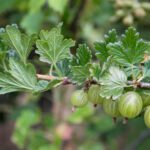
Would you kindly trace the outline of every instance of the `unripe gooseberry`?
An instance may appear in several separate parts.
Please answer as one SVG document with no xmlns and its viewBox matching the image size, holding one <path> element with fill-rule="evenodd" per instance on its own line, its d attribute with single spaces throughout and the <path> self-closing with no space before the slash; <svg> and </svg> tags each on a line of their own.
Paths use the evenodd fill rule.
<svg viewBox="0 0 150 150">
<path fill-rule="evenodd" d="M 144 116 L 144 120 L 147 127 L 150 128 L 150 106 L 148 106 L 145 111 Z"/>
<path fill-rule="evenodd" d="M 132 91 L 130 92 L 128 92 L 121 96 L 120 100 L 118 102 L 119 110 L 122 116 L 128 118 L 133 118 L 139 115 L 142 110 L 143 103 L 142 100 L 141 96 L 137 93 Z"/>
<path fill-rule="evenodd" d="M 74 107 L 81 107 L 85 106 L 88 102 L 88 97 L 87 93 L 83 90 L 77 90 L 72 94 L 71 98 L 71 102 Z"/>
<path fill-rule="evenodd" d="M 113 100 L 109 99 L 110 100 L 105 99 L 103 102 L 103 106 L 104 112 L 111 116 L 112 117 L 116 117 L 120 116 L 120 113 L 118 107 L 118 101 L 117 100 Z"/>
<path fill-rule="evenodd" d="M 95 84 L 91 85 L 91 86 L 88 91 L 88 100 L 94 104 L 94 105 L 98 104 L 102 104 L 103 100 L 103 99 L 100 95 L 100 86 Z"/>
</svg>

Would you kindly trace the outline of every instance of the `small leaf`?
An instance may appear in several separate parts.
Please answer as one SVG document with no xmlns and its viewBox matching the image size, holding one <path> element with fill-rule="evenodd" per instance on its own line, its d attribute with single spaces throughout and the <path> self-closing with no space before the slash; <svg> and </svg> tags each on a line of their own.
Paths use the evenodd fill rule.
<svg viewBox="0 0 150 150">
<path fill-rule="evenodd" d="M 65 76 L 63 77 L 68 76 L 69 76 L 71 72 L 70 67 L 70 60 L 69 59 L 65 59 L 57 63 L 58 68 L 61 72 L 62 76 Z"/>
<path fill-rule="evenodd" d="M 102 62 L 104 62 L 107 58 L 109 56 L 107 46 L 106 48 L 107 44 L 104 42 L 96 42 L 94 45 L 97 52 L 96 53 L 96 57 Z"/>
<path fill-rule="evenodd" d="M 137 44 L 137 42 L 139 39 L 139 34 L 136 30 L 135 28 L 131 27 L 129 27 L 125 32 L 125 34 L 123 36 L 122 43 L 125 49 L 134 50 Z"/>
<path fill-rule="evenodd" d="M 84 66 L 73 66 L 71 67 L 72 75 L 72 80 L 80 85 L 90 77 L 90 71 L 89 70 L 90 64 L 88 64 Z"/>
<path fill-rule="evenodd" d="M 61 33 L 60 27 L 56 27 L 58 28 L 54 28 L 48 32 L 49 31 L 46 31 L 42 30 L 40 34 L 40 38 L 36 43 L 38 50 L 35 52 L 40 55 L 40 60 L 44 62 L 46 62 L 50 64 L 55 64 L 56 66 L 56 63 L 66 58 L 69 58 L 70 56 L 70 50 L 69 52 L 70 47 L 74 46 L 75 42 L 71 39 L 64 39 L 63 35 Z"/>
<path fill-rule="evenodd" d="M 2 39 L 5 43 L 7 45 L 12 49 L 14 49 L 17 53 L 21 60 L 22 61 L 25 63 L 26 63 L 26 60 L 31 51 L 33 43 L 35 39 L 35 38 L 34 34 L 33 36 L 28 36 L 24 34 L 21 34 L 18 28 L 15 25 L 9 26 L 10 25 L 6 26 L 6 30 L 0 34 L 0 35 Z"/>
<path fill-rule="evenodd" d="M 110 67 L 111 66 L 115 65 L 113 61 L 111 56 L 109 56 L 106 61 L 102 64 L 101 72 L 101 76 L 105 74 L 108 70 Z"/>
<path fill-rule="evenodd" d="M 118 38 L 117 33 L 115 29 L 113 29 L 109 31 L 107 35 L 106 33 L 105 37 L 104 35 L 106 43 L 112 43 L 116 42 Z"/>
<path fill-rule="evenodd" d="M 1 33 L 1 37 L 4 41 L 7 44 L 5 45 L 9 45 L 9 47 L 15 50 L 16 50 L 16 51 L 20 58 L 22 62 L 26 63 L 26 60 L 30 53 L 32 49 L 33 42 L 34 42 L 36 37 L 34 36 L 36 35 L 28 36 L 26 35 L 21 33 L 17 27 L 13 25 L 12 26 L 8 25 L 7 27 L 6 25 L 6 32 Z"/>
<path fill-rule="evenodd" d="M 125 73 L 117 67 L 113 67 L 115 66 L 111 67 L 110 66 L 108 74 L 105 75 L 100 81 L 102 86 L 101 87 L 101 91 L 100 95 L 103 97 L 107 98 L 108 99 L 110 98 L 115 99 L 119 98 L 122 94 L 124 87 L 126 87 L 127 78 Z"/>
<path fill-rule="evenodd" d="M 98 81 L 100 77 L 101 73 L 101 69 L 99 64 L 95 63 L 93 63 L 90 69 L 90 73 L 93 78 L 93 79 Z"/>
<path fill-rule="evenodd" d="M 117 35 L 116 31 L 117 30 L 113 29 L 109 31 L 108 35 L 105 35 L 105 41 L 97 42 L 94 43 L 94 44 L 96 51 L 96 55 L 98 59 L 102 62 L 106 61 L 109 56 L 107 45 L 110 43 L 112 43 L 116 42 L 118 38 Z"/>
<path fill-rule="evenodd" d="M 141 71 L 140 67 L 136 65 L 130 65 L 131 66 L 127 66 L 125 69 L 124 67 L 124 71 L 125 71 L 127 76 L 130 77 L 132 76 L 134 79 L 138 77 L 140 75 Z"/>
<path fill-rule="evenodd" d="M 113 56 L 115 62 L 119 63 L 121 65 L 125 66 L 129 66 L 133 65 L 137 63 L 139 63 L 144 59 L 144 55 L 145 51 L 149 49 L 150 45 L 149 43 L 144 41 L 140 39 L 139 40 L 139 35 L 133 27 L 129 27 L 126 31 L 125 35 L 123 35 L 123 37 L 122 41 L 117 42 L 108 44 L 107 48 L 109 49 L 109 53 Z"/>
<path fill-rule="evenodd" d="M 90 62 L 91 60 L 92 55 L 91 54 L 91 50 L 89 49 L 90 48 L 85 45 L 87 44 L 80 44 L 78 48 L 77 49 L 76 56 L 73 57 L 72 64 L 74 66 L 83 66 Z"/>
</svg>

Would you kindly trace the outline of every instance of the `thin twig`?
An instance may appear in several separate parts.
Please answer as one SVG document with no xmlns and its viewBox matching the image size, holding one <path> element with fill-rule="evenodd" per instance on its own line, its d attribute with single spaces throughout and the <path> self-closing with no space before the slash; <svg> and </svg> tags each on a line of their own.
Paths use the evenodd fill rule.
<svg viewBox="0 0 150 150">
<path fill-rule="evenodd" d="M 133 84 L 134 88 L 136 86 L 138 88 L 145 88 L 150 89 L 150 83 L 144 82 L 138 82 L 132 81 L 128 81 L 127 84 L 132 86 Z M 37 78 L 39 79 L 46 80 L 49 80 L 47 81 L 55 79 L 59 78 L 51 75 L 49 75 L 37 74 Z M 64 77 L 63 79 L 62 77 L 62 82 L 63 80 L 62 84 L 64 85 L 71 84 L 75 84 L 73 83 L 66 77 Z"/>
<path fill-rule="evenodd" d="M 150 83 L 144 82 L 138 82 L 132 81 L 128 81 L 128 85 L 132 85 L 137 87 L 138 88 L 150 88 Z"/>
<path fill-rule="evenodd" d="M 56 79 L 56 77 L 51 75 L 48 75 L 36 74 L 38 79 L 47 80 L 51 80 Z"/>
<path fill-rule="evenodd" d="M 64 77 L 61 79 L 57 77 L 50 75 L 36 74 L 37 78 L 39 79 L 51 81 L 50 80 L 58 79 L 62 80 L 62 85 L 75 84 L 73 83 L 66 77 Z"/>
</svg>

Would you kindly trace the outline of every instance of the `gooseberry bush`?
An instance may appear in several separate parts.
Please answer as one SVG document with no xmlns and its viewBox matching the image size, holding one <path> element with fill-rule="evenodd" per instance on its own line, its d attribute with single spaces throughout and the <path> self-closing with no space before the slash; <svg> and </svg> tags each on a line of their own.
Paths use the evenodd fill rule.
<svg viewBox="0 0 150 150">
<path fill-rule="evenodd" d="M 150 56 L 150 42 L 142 40 L 139 36 L 139 34 L 134 27 L 129 27 L 122 36 L 118 36 L 115 29 L 109 31 L 107 35 L 104 36 L 104 41 L 96 42 L 94 44 L 94 52 L 92 52 L 86 44 L 79 44 L 75 54 L 72 54 L 70 49 L 75 46 L 75 40 L 64 38 L 61 32 L 61 24 L 49 31 L 43 30 L 37 35 L 27 35 L 21 32 L 16 25 L 9 25 L 0 30 L 0 42 L 1 46 L 0 61 L 0 94 L 4 94 L 17 91 L 37 93 L 46 91 L 62 85 L 72 84 L 78 87 L 79 89 L 73 93 L 70 99 L 72 104 L 75 108 L 84 107 L 88 102 L 93 104 L 95 106 L 102 105 L 104 111 L 115 119 L 119 117 L 123 118 L 126 120 L 140 116 L 144 113 L 145 124 L 150 128 Z M 38 56 L 41 63 L 49 64 L 49 70 L 47 70 L 47 74 L 39 74 L 34 66 L 28 58 L 33 49 Z M 97 61 L 93 61 L 92 57 L 96 57 Z"/>
</svg>

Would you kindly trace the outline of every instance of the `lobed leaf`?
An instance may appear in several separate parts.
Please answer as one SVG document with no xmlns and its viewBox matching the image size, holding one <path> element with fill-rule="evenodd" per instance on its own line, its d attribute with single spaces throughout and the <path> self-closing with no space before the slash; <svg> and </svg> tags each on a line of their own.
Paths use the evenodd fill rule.
<svg viewBox="0 0 150 150">
<path fill-rule="evenodd" d="M 49 31 L 46 31 L 42 30 L 40 34 L 40 38 L 41 39 L 37 40 L 36 45 L 38 49 L 36 52 L 36 53 L 40 55 L 40 60 L 44 62 L 46 62 L 50 64 L 55 64 L 60 61 L 66 58 L 69 58 L 70 56 L 70 50 L 69 52 L 70 47 L 74 46 L 75 44 L 75 42 L 71 39 L 64 39 L 63 35 L 61 33 L 60 27 L 56 27 L 58 28 L 54 28 L 48 32 Z"/>
<path fill-rule="evenodd" d="M 69 59 L 65 59 L 57 63 L 57 66 L 58 68 L 61 72 L 62 76 L 65 76 L 63 77 L 68 76 L 66 77 L 70 76 L 71 71 L 70 68 L 71 70 L 70 65 L 70 60 Z"/>
<path fill-rule="evenodd" d="M 82 66 L 86 65 L 86 64 L 91 62 L 92 54 L 91 55 L 91 50 L 89 49 L 90 48 L 85 45 L 87 44 L 80 44 L 78 48 L 77 47 L 76 56 L 73 57 L 72 64 L 74 66 Z"/>
<path fill-rule="evenodd" d="M 37 81 L 35 68 L 34 67 L 33 65 L 28 63 L 26 65 L 21 62 L 11 59 L 10 60 L 10 70 L 4 73 L 0 72 L 0 94 L 3 94 L 11 92 L 19 91 L 36 92 L 40 92 L 48 90 L 57 86 L 61 84 L 62 80 L 60 79 L 55 79 L 48 82 L 49 81 L 42 81 L 44 80 Z"/>
<path fill-rule="evenodd" d="M 17 27 L 13 25 L 12 26 L 8 25 L 7 27 L 6 25 L 6 30 L 0 34 L 1 38 L 2 38 L 6 45 L 9 45 L 9 47 L 15 50 L 20 58 L 21 61 L 25 63 L 26 63 L 27 58 L 29 55 L 32 49 L 33 44 L 36 38 L 35 35 L 29 36 L 26 35 L 21 33 Z"/>
<path fill-rule="evenodd" d="M 37 83 L 37 81 L 34 67 L 30 64 L 28 64 L 26 65 L 20 62 L 15 61 L 17 60 L 12 60 L 11 58 L 10 63 L 10 70 L 4 73 L 0 72 L 0 88 L 1 86 L 0 94 L 3 94 L 16 91 L 32 91 L 36 85 Z"/>
<path fill-rule="evenodd" d="M 109 56 L 107 45 L 110 43 L 112 43 L 116 42 L 118 38 L 117 35 L 116 31 L 117 30 L 113 29 L 109 31 L 108 35 L 105 35 L 105 41 L 97 42 L 94 43 L 94 44 L 96 51 L 96 55 L 98 59 L 102 62 L 105 62 Z"/>
<path fill-rule="evenodd" d="M 109 54 L 113 56 L 115 62 L 116 62 L 123 66 L 130 66 L 141 62 L 144 58 L 143 59 L 145 51 L 147 51 L 149 49 L 150 45 L 149 43 L 144 41 L 139 38 L 139 35 L 133 27 L 129 27 L 126 31 L 125 35 L 123 35 L 123 39 L 121 41 L 113 43 L 108 44 L 107 48 L 109 49 Z"/>
<path fill-rule="evenodd" d="M 90 76 L 90 67 L 89 69 L 90 65 L 91 64 L 88 64 L 84 66 L 72 66 L 71 70 L 72 68 L 71 72 L 72 70 L 71 74 L 72 72 L 72 80 L 78 84 L 80 85 L 86 81 Z"/>
<path fill-rule="evenodd" d="M 107 99 L 111 98 L 113 99 L 117 99 L 121 96 L 124 89 L 125 86 L 126 88 L 127 78 L 127 77 L 125 73 L 120 69 L 117 67 L 113 66 L 109 68 L 109 72 L 100 80 L 101 86 L 102 84 L 101 89 L 101 93 L 99 94 L 103 97 L 107 98 Z"/>
<path fill-rule="evenodd" d="M 90 73 L 93 78 L 93 79 L 98 81 L 101 76 L 102 71 L 99 64 L 95 63 L 93 63 L 90 69 Z"/>
</svg>

